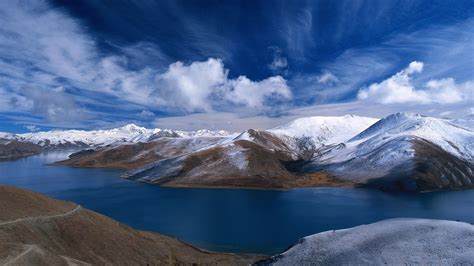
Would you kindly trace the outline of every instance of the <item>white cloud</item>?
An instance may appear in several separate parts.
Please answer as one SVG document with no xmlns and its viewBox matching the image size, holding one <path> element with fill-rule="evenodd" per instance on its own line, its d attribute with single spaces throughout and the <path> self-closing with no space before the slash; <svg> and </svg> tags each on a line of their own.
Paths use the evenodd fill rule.
<svg viewBox="0 0 474 266">
<path fill-rule="evenodd" d="M 268 66 L 269 69 L 275 72 L 278 72 L 284 70 L 288 68 L 288 62 L 287 58 L 282 55 L 282 51 L 279 47 L 275 46 L 271 46 L 267 48 L 272 51 L 273 60 L 272 61 Z"/>
<path fill-rule="evenodd" d="M 165 104 L 170 105 L 176 108 L 190 112 L 195 111 L 209 111 L 213 110 L 215 105 L 223 104 L 227 103 L 241 105 L 259 110 L 264 107 L 266 99 L 291 99 L 292 94 L 286 80 L 280 76 L 276 76 L 265 79 L 261 81 L 253 81 L 244 76 L 240 76 L 236 79 L 228 79 L 228 74 L 229 70 L 225 69 L 222 60 L 211 58 L 206 61 L 200 62 L 194 62 L 187 66 L 181 62 L 171 64 L 166 72 L 157 76 L 158 87 L 152 95 L 151 99 L 156 101 L 156 104 Z"/>
<path fill-rule="evenodd" d="M 32 132 L 37 131 L 38 131 L 41 129 L 35 125 L 28 125 L 26 126 L 25 127 L 25 128 Z"/>
<path fill-rule="evenodd" d="M 379 83 L 374 83 L 367 87 L 359 90 L 358 99 L 361 100 L 376 102 L 384 104 L 410 103 L 427 104 L 433 103 L 444 104 L 450 104 L 464 101 L 469 99 L 469 91 L 474 89 L 473 82 L 467 82 L 458 85 L 452 78 L 448 78 L 437 80 L 431 80 L 426 83 L 424 89 L 416 89 L 412 79 L 412 75 L 423 71 L 424 65 L 422 62 L 412 61 L 408 67 L 399 72 L 387 79 Z"/>
<path fill-rule="evenodd" d="M 139 115 L 140 116 L 144 118 L 151 118 L 155 116 L 156 115 L 152 112 L 147 110 L 144 110 L 140 112 Z"/>
<path fill-rule="evenodd" d="M 426 83 L 427 91 L 430 95 L 432 102 L 437 103 L 455 103 L 467 100 L 472 97 L 472 93 L 474 90 L 474 84 L 469 81 L 461 84 L 457 84 L 454 79 L 450 78 L 444 78 L 446 79 L 431 80 Z M 471 92 L 471 96 L 469 96 L 469 92 Z"/>
<path fill-rule="evenodd" d="M 246 76 L 241 76 L 236 79 L 228 82 L 227 91 L 225 91 L 225 96 L 228 101 L 259 109 L 263 107 L 265 100 L 269 98 L 284 99 L 291 99 L 292 95 L 285 79 L 280 76 L 271 77 L 261 81 L 250 81 Z"/>
<path fill-rule="evenodd" d="M 69 121 L 80 120 L 87 117 L 83 110 L 77 106 L 73 99 L 71 95 L 66 94 L 64 89 L 55 89 L 51 90 L 35 89 L 31 89 L 27 90 L 25 95 L 30 103 L 31 103 L 33 112 L 41 115 L 45 117 L 48 121 L 55 122 L 60 122 Z"/>
<path fill-rule="evenodd" d="M 148 43 L 140 43 L 127 47 L 117 47 L 124 53 L 120 55 L 100 53 L 96 40 L 90 37 L 79 22 L 70 17 L 60 9 L 54 8 L 46 2 L 37 1 L 11 2 L 0 2 L 1 15 L 0 20 L 0 111 L 31 112 L 54 122 L 63 118 L 78 119 L 86 117 L 83 112 L 92 113 L 96 110 L 76 111 L 78 106 L 104 105 L 112 106 L 119 101 L 128 107 L 133 106 L 137 109 L 189 112 L 204 111 L 208 112 L 216 108 L 231 108 L 241 105 L 248 107 L 261 108 L 267 99 L 275 97 L 287 99 L 291 94 L 285 80 L 278 76 L 260 81 L 250 81 L 244 75 L 235 81 L 228 79 L 226 69 L 221 59 L 211 58 L 207 60 L 188 63 L 178 62 L 170 64 L 161 61 L 169 61 L 156 46 Z M 150 64 L 148 58 L 138 51 L 145 50 L 147 55 L 151 55 L 157 62 Z M 232 93 L 236 98 L 228 97 Z M 55 99 L 46 98 L 53 95 Z M 257 97 L 250 100 L 246 97 Z M 139 68 L 145 62 L 145 67 Z"/>
<path fill-rule="evenodd" d="M 333 74 L 329 72 L 326 72 L 317 77 L 317 81 L 320 83 L 325 84 L 335 83 L 339 82 L 339 79 Z"/>
<path fill-rule="evenodd" d="M 287 59 L 284 57 L 274 57 L 274 58 L 270 65 L 269 66 L 270 69 L 275 71 L 287 68 L 288 64 Z"/>
<path fill-rule="evenodd" d="M 305 56 L 307 48 L 311 48 L 315 46 L 314 35 L 312 34 L 313 24 L 313 17 L 311 8 L 309 5 L 303 8 L 296 14 L 284 10 L 279 18 L 280 22 L 282 23 L 280 32 L 282 36 L 286 42 L 286 47 L 288 50 L 288 52 L 292 58 L 301 60 L 305 60 Z M 293 5 L 290 1 L 287 5 Z"/>
<path fill-rule="evenodd" d="M 170 104 L 175 107 L 188 111 L 208 111 L 212 109 L 212 104 L 209 97 L 216 89 L 227 82 L 227 71 L 220 59 L 211 58 L 203 62 L 194 62 L 189 65 L 178 62 L 171 64 L 166 72 L 157 76 L 157 81 L 158 87 L 153 94 L 157 101 L 158 105 Z"/>
</svg>

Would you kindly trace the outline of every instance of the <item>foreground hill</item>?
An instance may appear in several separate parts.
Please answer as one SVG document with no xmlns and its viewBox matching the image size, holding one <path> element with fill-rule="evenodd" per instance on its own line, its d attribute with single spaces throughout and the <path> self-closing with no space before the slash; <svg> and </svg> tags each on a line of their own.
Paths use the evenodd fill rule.
<svg viewBox="0 0 474 266">
<path fill-rule="evenodd" d="M 256 265 L 380 265 L 420 264 L 424 265 L 428 264 L 449 265 L 470 265 L 474 260 L 474 226 L 466 223 L 440 220 L 414 219 L 391 219 L 375 223 L 341 230 L 329 231 L 305 237 L 286 251 L 269 259 L 256 263 Z"/>
<path fill-rule="evenodd" d="M 148 232 L 138 231 L 111 219 L 68 202 L 54 200 L 37 193 L 10 187 L 0 186 L 0 252 L 0 264 L 5 265 L 147 265 L 163 265 L 167 264 L 182 265 L 198 264 L 211 265 L 245 265 L 252 262 L 256 258 L 205 252 L 172 238 L 158 234 Z"/>
</svg>

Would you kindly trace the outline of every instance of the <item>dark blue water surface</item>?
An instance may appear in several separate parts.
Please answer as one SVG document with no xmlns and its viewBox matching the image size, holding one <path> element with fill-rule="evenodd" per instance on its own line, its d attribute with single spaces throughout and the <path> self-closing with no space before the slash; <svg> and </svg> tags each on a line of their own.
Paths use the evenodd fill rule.
<svg viewBox="0 0 474 266">
<path fill-rule="evenodd" d="M 216 251 L 272 254 L 282 251 L 301 237 L 327 230 L 345 228 L 395 217 L 417 217 L 456 220 L 474 223 L 474 190 L 451 192 L 417 194 L 387 193 L 375 190 L 343 188 L 311 188 L 280 191 L 234 189 L 203 189 L 165 188 L 122 179 L 120 170 L 83 169 L 55 166 L 46 166 L 45 164 L 67 158 L 68 152 L 43 154 L 14 161 L 0 162 L 0 184 L 20 187 L 43 193 L 58 199 L 72 201 L 136 228 L 153 231 L 172 236 L 206 249 Z"/>
</svg>

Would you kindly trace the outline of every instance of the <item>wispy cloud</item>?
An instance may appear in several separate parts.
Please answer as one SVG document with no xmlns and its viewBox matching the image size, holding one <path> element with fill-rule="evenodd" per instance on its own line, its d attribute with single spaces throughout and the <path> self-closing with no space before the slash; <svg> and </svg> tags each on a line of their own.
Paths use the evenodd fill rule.
<svg viewBox="0 0 474 266">
<path fill-rule="evenodd" d="M 284 40 L 285 40 L 288 51 L 292 57 L 297 60 L 304 60 L 309 48 L 311 48 L 315 46 L 314 39 L 312 34 L 313 22 L 313 14 L 309 5 L 299 10 L 296 14 L 287 13 L 285 12 L 287 7 L 282 7 L 283 14 L 281 16 L 281 27 L 280 32 Z"/>
<path fill-rule="evenodd" d="M 84 29 L 78 21 L 68 16 L 61 10 L 52 7 L 45 2 L 33 1 L 11 2 L 1 2 L 0 31 L 0 111 L 5 112 L 12 110 L 40 115 L 53 122 L 75 121 L 93 116 L 96 110 L 88 108 L 95 105 L 104 106 L 124 102 L 131 108 L 156 110 L 174 112 L 183 112 L 208 111 L 230 105 L 254 108 L 257 112 L 266 104 L 267 99 L 291 99 L 291 93 L 285 79 L 279 76 L 272 77 L 259 81 L 253 81 L 244 76 L 234 79 L 227 79 L 229 70 L 224 67 L 222 60 L 211 58 L 205 61 L 198 61 L 190 63 L 176 62 L 169 65 L 165 63 L 169 60 L 156 45 L 144 42 L 125 47 L 116 47 L 120 54 L 105 54 L 98 48 L 98 44 Z M 153 65 L 147 63 L 148 55 L 158 61 Z M 94 97 L 85 97 L 93 93 Z"/>
<path fill-rule="evenodd" d="M 35 125 L 28 125 L 26 126 L 25 127 L 25 128 L 32 132 L 38 131 L 41 129 Z"/>
<path fill-rule="evenodd" d="M 271 46 L 267 48 L 271 51 L 273 59 L 269 65 L 268 63 L 268 68 L 274 72 L 275 73 L 286 73 L 288 69 L 288 61 L 287 59 L 284 55 L 283 57 L 283 53 L 282 49 L 277 46 Z"/>
<path fill-rule="evenodd" d="M 430 80 L 437 80 L 447 78 L 453 78 L 456 82 L 461 83 L 472 81 L 474 74 L 472 49 L 474 49 L 474 40 L 472 36 L 472 30 L 474 26 L 474 20 L 470 19 L 453 25 L 445 26 L 434 26 L 409 33 L 392 34 L 379 44 L 368 47 L 347 49 L 333 60 L 319 63 L 320 73 L 330 73 L 338 78 L 337 84 L 321 84 L 317 79 L 322 74 L 304 74 L 294 75 L 288 83 L 297 90 L 294 94 L 297 102 L 312 98 L 311 104 L 320 104 L 356 100 L 360 88 L 386 79 L 392 75 L 414 59 L 424 61 L 424 71 L 413 77 L 412 83 L 416 86 L 423 86 Z"/>
</svg>

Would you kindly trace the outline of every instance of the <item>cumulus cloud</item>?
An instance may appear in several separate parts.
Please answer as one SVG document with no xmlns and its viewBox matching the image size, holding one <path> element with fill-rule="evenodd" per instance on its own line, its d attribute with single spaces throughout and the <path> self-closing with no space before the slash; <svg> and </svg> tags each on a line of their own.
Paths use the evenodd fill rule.
<svg viewBox="0 0 474 266">
<path fill-rule="evenodd" d="M 358 99 L 386 104 L 412 103 L 427 104 L 433 103 L 444 104 L 449 104 L 456 103 L 470 99 L 469 93 L 474 87 L 472 82 L 467 82 L 460 84 L 456 83 L 454 79 L 450 78 L 435 80 L 431 80 L 426 83 L 423 89 L 417 89 L 413 83 L 412 79 L 412 75 L 423 71 L 424 66 L 423 62 L 413 61 L 404 69 L 387 79 L 379 83 L 374 83 L 365 88 L 360 89 L 358 93 Z"/>
<path fill-rule="evenodd" d="M 158 87 L 152 95 L 157 98 L 157 104 L 162 105 L 171 102 L 172 106 L 189 111 L 208 111 L 212 109 L 212 105 L 209 97 L 215 91 L 217 87 L 221 86 L 227 82 L 227 73 L 221 60 L 212 58 L 202 62 L 194 62 L 189 65 L 178 62 L 171 64 L 166 72 L 157 76 L 157 81 Z"/>
<path fill-rule="evenodd" d="M 267 98 L 291 99 L 292 95 L 285 79 L 280 76 L 274 76 L 258 82 L 249 80 L 246 76 L 241 76 L 236 79 L 229 81 L 225 94 L 226 99 L 232 102 L 255 108 L 262 108 Z"/>
<path fill-rule="evenodd" d="M 261 81 L 253 81 L 244 76 L 240 76 L 235 79 L 229 79 L 228 74 L 229 70 L 225 69 L 223 62 L 219 59 L 211 58 L 206 61 L 200 62 L 194 62 L 188 65 L 178 62 L 170 65 L 166 72 L 157 76 L 158 88 L 152 95 L 158 99 L 157 105 L 166 100 L 168 105 L 171 101 L 173 106 L 188 111 L 210 111 L 214 109 L 213 106 L 227 102 L 227 103 L 240 105 L 257 109 L 263 108 L 267 99 L 291 99 L 291 91 L 284 78 L 280 76 L 276 76 L 265 79 Z"/>
<path fill-rule="evenodd" d="M 292 96 L 285 80 L 279 76 L 253 82 L 244 76 L 234 80 L 228 78 L 228 72 L 221 59 L 215 58 L 188 63 L 178 62 L 169 64 L 169 59 L 164 56 L 156 45 L 144 42 L 127 47 L 117 47 L 121 54 L 105 54 L 99 50 L 97 42 L 89 36 L 84 27 L 61 10 L 50 6 L 47 2 L 35 1 L 0 2 L 0 71 L 0 112 L 30 112 L 44 117 L 50 121 L 58 121 L 62 119 L 79 119 L 87 117 L 86 113 L 92 113 L 96 110 L 83 110 L 77 106 L 102 106 L 113 107 L 119 102 L 134 107 L 136 112 L 140 110 L 182 112 L 208 112 L 217 108 L 241 106 L 253 108 L 261 108 L 269 98 L 288 99 Z M 152 65 L 149 61 L 150 57 L 155 61 Z"/>
</svg>

